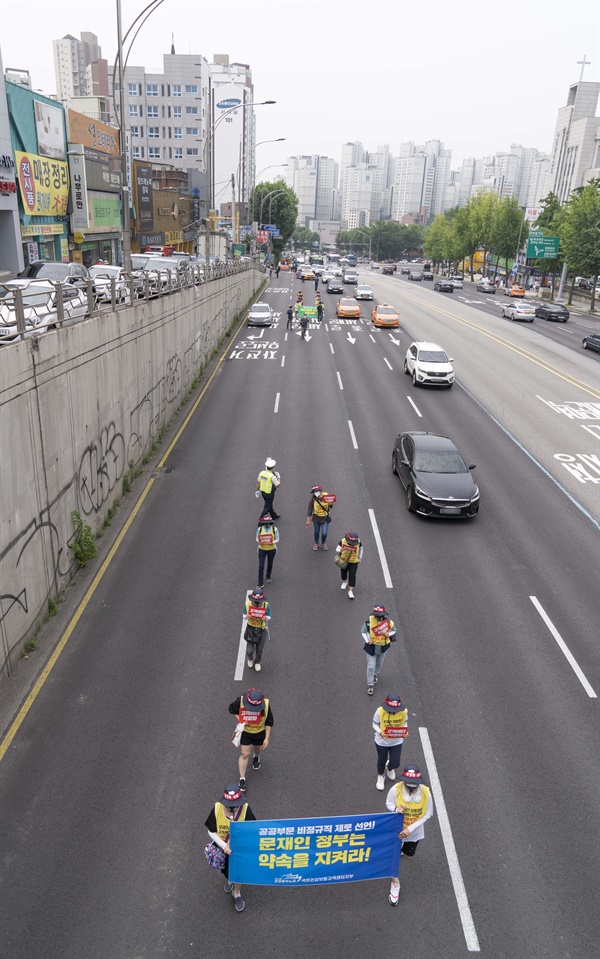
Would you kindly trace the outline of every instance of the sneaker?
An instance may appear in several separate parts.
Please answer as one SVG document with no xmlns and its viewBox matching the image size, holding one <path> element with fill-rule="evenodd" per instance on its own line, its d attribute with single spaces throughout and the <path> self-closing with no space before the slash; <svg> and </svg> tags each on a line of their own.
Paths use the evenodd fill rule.
<svg viewBox="0 0 600 959">
<path fill-rule="evenodd" d="M 378 676 L 374 676 L 374 684 L 376 684 L 380 681 L 379 680 Z"/>
<path fill-rule="evenodd" d="M 367 692 L 369 696 L 372 696 L 374 693 L 374 689 L 372 685 L 369 685 L 367 689 Z"/>
<path fill-rule="evenodd" d="M 393 880 L 391 884 L 389 896 L 388 898 L 391 905 L 394 906 L 398 905 L 400 889 L 400 884 L 398 880 Z"/>
<path fill-rule="evenodd" d="M 352 589 L 349 589 L 348 592 L 348 598 L 349 600 L 353 600 L 354 598 L 354 593 Z"/>
<path fill-rule="evenodd" d="M 348 584 L 347 581 L 347 580 L 343 581 L 342 581 L 340 589 L 345 590 L 346 589 Z"/>
<path fill-rule="evenodd" d="M 260 663 L 255 663 L 254 668 L 257 672 L 261 671 L 261 667 L 262 668 Z"/>
<path fill-rule="evenodd" d="M 260 756 L 254 756 L 253 759 L 252 768 L 255 770 L 259 770 L 261 767 L 261 761 Z"/>
<path fill-rule="evenodd" d="M 229 894 L 232 892 L 233 888 L 233 884 L 228 882 L 226 879 L 223 888 L 224 892 Z"/>
<path fill-rule="evenodd" d="M 246 793 L 246 780 L 243 776 L 239 781 L 239 788 L 242 793 Z"/>
<path fill-rule="evenodd" d="M 396 773 L 395 769 L 391 769 L 389 768 L 387 762 L 385 768 L 385 773 L 390 780 L 393 781 L 396 779 Z"/>
<path fill-rule="evenodd" d="M 324 541 L 321 545 L 322 550 L 326 551 L 328 550 L 328 546 Z"/>
<path fill-rule="evenodd" d="M 378 775 L 377 778 L 376 784 L 376 788 L 381 791 L 384 790 L 385 784 L 385 776 L 383 775 Z"/>
<path fill-rule="evenodd" d="M 318 551 L 319 547 L 318 544 L 315 543 L 313 546 L 313 551 Z"/>
<path fill-rule="evenodd" d="M 244 910 L 245 906 L 245 902 L 241 895 L 237 895 L 239 896 L 234 897 L 234 903 L 236 911 L 240 912 Z"/>
<path fill-rule="evenodd" d="M 272 579 L 271 577 L 267 577 L 266 579 L 266 583 L 268 584 L 272 583 Z"/>
<path fill-rule="evenodd" d="M 262 588 L 264 587 L 264 583 L 262 582 L 260 582 L 257 584 L 257 588 Z"/>
<path fill-rule="evenodd" d="M 247 666 L 250 668 L 252 668 L 254 664 L 254 663 L 253 659 L 249 658 L 247 658 Z"/>
</svg>

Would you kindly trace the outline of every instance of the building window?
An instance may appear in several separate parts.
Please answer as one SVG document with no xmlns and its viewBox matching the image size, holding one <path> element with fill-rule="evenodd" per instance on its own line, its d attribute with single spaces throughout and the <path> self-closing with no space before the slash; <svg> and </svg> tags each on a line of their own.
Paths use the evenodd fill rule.
<svg viewBox="0 0 600 959">
<path fill-rule="evenodd" d="M 135 159 L 140 159 L 140 147 L 138 146 L 133 146 L 132 149 L 132 158 Z"/>
<path fill-rule="evenodd" d="M 158 106 L 147 106 L 147 118 L 159 118 L 159 110 Z"/>
<path fill-rule="evenodd" d="M 197 148 L 187 148 L 186 151 L 186 156 L 198 156 L 199 152 Z"/>
<path fill-rule="evenodd" d="M 189 115 L 197 115 L 198 113 L 198 108 L 194 106 L 186 106 L 186 114 Z"/>
<path fill-rule="evenodd" d="M 198 134 L 198 127 L 186 127 L 186 135 L 191 136 L 197 136 Z"/>
<path fill-rule="evenodd" d="M 178 119 L 182 118 L 182 107 L 178 106 L 174 106 L 172 109 L 172 115 L 173 119 Z"/>
<path fill-rule="evenodd" d="M 160 148 L 156 147 L 148 147 L 148 159 L 160 160 Z"/>
<path fill-rule="evenodd" d="M 174 85 L 176 84 L 172 85 L 172 96 L 175 97 L 181 97 L 182 95 L 182 86 L 178 84 Z"/>
<path fill-rule="evenodd" d="M 140 114 L 138 105 L 129 105 L 129 117 L 138 117 Z"/>
<path fill-rule="evenodd" d="M 148 126 L 148 138 L 159 138 L 160 134 L 160 128 L 155 126 Z"/>
<path fill-rule="evenodd" d="M 131 126 L 130 129 L 130 134 L 132 138 L 139 138 L 140 134 L 140 130 L 139 126 Z"/>
<path fill-rule="evenodd" d="M 198 91 L 198 86 L 196 85 L 187 85 L 186 84 L 185 89 L 186 94 L 196 94 Z"/>
<path fill-rule="evenodd" d="M 173 134 L 175 139 L 181 139 L 183 136 L 183 128 L 181 127 L 174 127 L 173 130 Z"/>
<path fill-rule="evenodd" d="M 128 86 L 128 95 L 131 96 L 137 96 L 138 94 L 138 87 L 137 83 L 129 83 Z"/>
<path fill-rule="evenodd" d="M 158 97 L 158 84 L 146 84 L 146 97 Z"/>
<path fill-rule="evenodd" d="M 174 148 L 174 159 L 182 159 L 183 157 L 183 152 L 181 147 L 176 147 L 178 148 Z"/>
</svg>

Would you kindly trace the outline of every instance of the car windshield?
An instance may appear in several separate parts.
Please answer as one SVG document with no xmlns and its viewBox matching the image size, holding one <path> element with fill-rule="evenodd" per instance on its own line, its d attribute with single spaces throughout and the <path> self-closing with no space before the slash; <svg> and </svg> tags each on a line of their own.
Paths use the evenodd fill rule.
<svg viewBox="0 0 600 959">
<path fill-rule="evenodd" d="M 104 276 L 113 276 L 118 277 L 121 273 L 121 268 L 113 266 L 96 266 L 89 269 L 89 273 L 91 277 Z"/>
<path fill-rule="evenodd" d="M 421 350 L 418 354 L 418 360 L 422 362 L 431 363 L 445 363 L 449 362 L 447 356 L 444 351 Z"/>
<path fill-rule="evenodd" d="M 396 315 L 396 310 L 391 307 L 381 306 L 377 308 L 377 312 L 381 315 Z"/>
<path fill-rule="evenodd" d="M 270 306 L 263 304 L 255 304 L 252 308 L 251 312 L 259 314 L 270 314 Z"/>
<path fill-rule="evenodd" d="M 139 256 L 132 256 L 132 268 L 134 269 L 141 270 L 145 268 L 148 263 L 150 259 L 149 257 Z"/>
<path fill-rule="evenodd" d="M 458 473 L 467 472 L 466 466 L 460 454 L 456 451 L 416 451 L 413 465 L 415 470 L 419 472 L 438 473 Z"/>
<path fill-rule="evenodd" d="M 62 280 L 69 275 L 69 264 L 40 263 L 29 267 L 27 275 L 31 277 L 35 276 L 59 280 Z"/>
</svg>

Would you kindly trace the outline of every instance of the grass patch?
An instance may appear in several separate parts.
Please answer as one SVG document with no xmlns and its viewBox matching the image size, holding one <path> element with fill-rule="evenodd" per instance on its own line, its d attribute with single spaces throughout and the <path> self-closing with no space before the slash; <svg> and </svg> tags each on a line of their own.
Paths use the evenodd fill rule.
<svg viewBox="0 0 600 959">
<path fill-rule="evenodd" d="M 71 545 L 78 565 L 81 569 L 86 566 L 89 560 L 95 557 L 97 550 L 94 533 L 89 525 L 84 523 L 78 511 L 74 510 L 71 515 L 75 529 L 76 536 L 75 540 Z"/>
</svg>

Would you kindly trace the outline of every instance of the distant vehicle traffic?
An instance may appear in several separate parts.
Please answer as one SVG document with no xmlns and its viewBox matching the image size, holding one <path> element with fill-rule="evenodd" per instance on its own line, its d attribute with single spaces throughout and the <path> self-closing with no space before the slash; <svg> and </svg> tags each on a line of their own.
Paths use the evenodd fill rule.
<svg viewBox="0 0 600 959">
<path fill-rule="evenodd" d="M 372 321 L 375 327 L 386 328 L 396 328 L 400 326 L 399 316 L 396 309 L 392 306 L 388 304 L 378 304 L 372 311 Z"/>
<path fill-rule="evenodd" d="M 374 296 L 374 292 L 372 288 L 365 284 L 358 284 L 355 291 L 354 297 L 358 300 L 373 300 Z"/>
<path fill-rule="evenodd" d="M 463 289 L 463 280 L 462 276 L 456 274 L 449 277 L 449 278 L 452 283 L 454 289 Z"/>
<path fill-rule="evenodd" d="M 422 276 L 422 272 L 420 271 L 410 271 L 409 274 L 409 280 L 414 281 L 421 282 L 423 278 Z"/>
<path fill-rule="evenodd" d="M 524 288 L 514 283 L 512 287 L 507 287 L 504 291 L 504 296 L 515 297 L 525 297 L 525 292 Z"/>
<path fill-rule="evenodd" d="M 454 289 L 454 286 L 450 279 L 441 277 L 437 279 L 434 284 L 434 290 L 441 292 L 446 292 L 453 293 Z"/>
<path fill-rule="evenodd" d="M 471 474 L 474 465 L 467 466 L 463 458 L 452 440 L 445 436 L 427 432 L 404 432 L 397 436 L 392 453 L 392 472 L 400 478 L 405 490 L 407 511 L 430 517 L 475 517 L 479 509 L 480 494 Z"/>
<path fill-rule="evenodd" d="M 404 371 L 407 375 L 411 375 L 414 386 L 427 385 L 441 385 L 451 388 L 454 382 L 454 370 L 452 365 L 453 361 L 440 346 L 432 342 L 420 341 L 414 341 L 408 348 L 404 362 Z"/>
<path fill-rule="evenodd" d="M 342 279 L 336 276 L 334 276 L 328 281 L 327 286 L 327 293 L 344 293 L 344 287 Z"/>
<path fill-rule="evenodd" d="M 343 274 L 343 282 L 346 284 L 358 284 L 358 274 L 356 270 L 350 269 L 346 269 Z"/>
<path fill-rule="evenodd" d="M 547 320 L 552 320 L 560 322 L 567 322 L 570 316 L 569 311 L 563 306 L 558 304 L 542 303 L 535 308 L 535 316 Z"/>
<path fill-rule="evenodd" d="M 390 265 L 385 265 L 382 270 L 382 275 L 393 275 L 394 273 L 394 267 Z"/>
<path fill-rule="evenodd" d="M 494 294 L 496 293 L 496 285 L 485 278 L 478 283 L 476 288 L 478 292 Z"/>
</svg>

